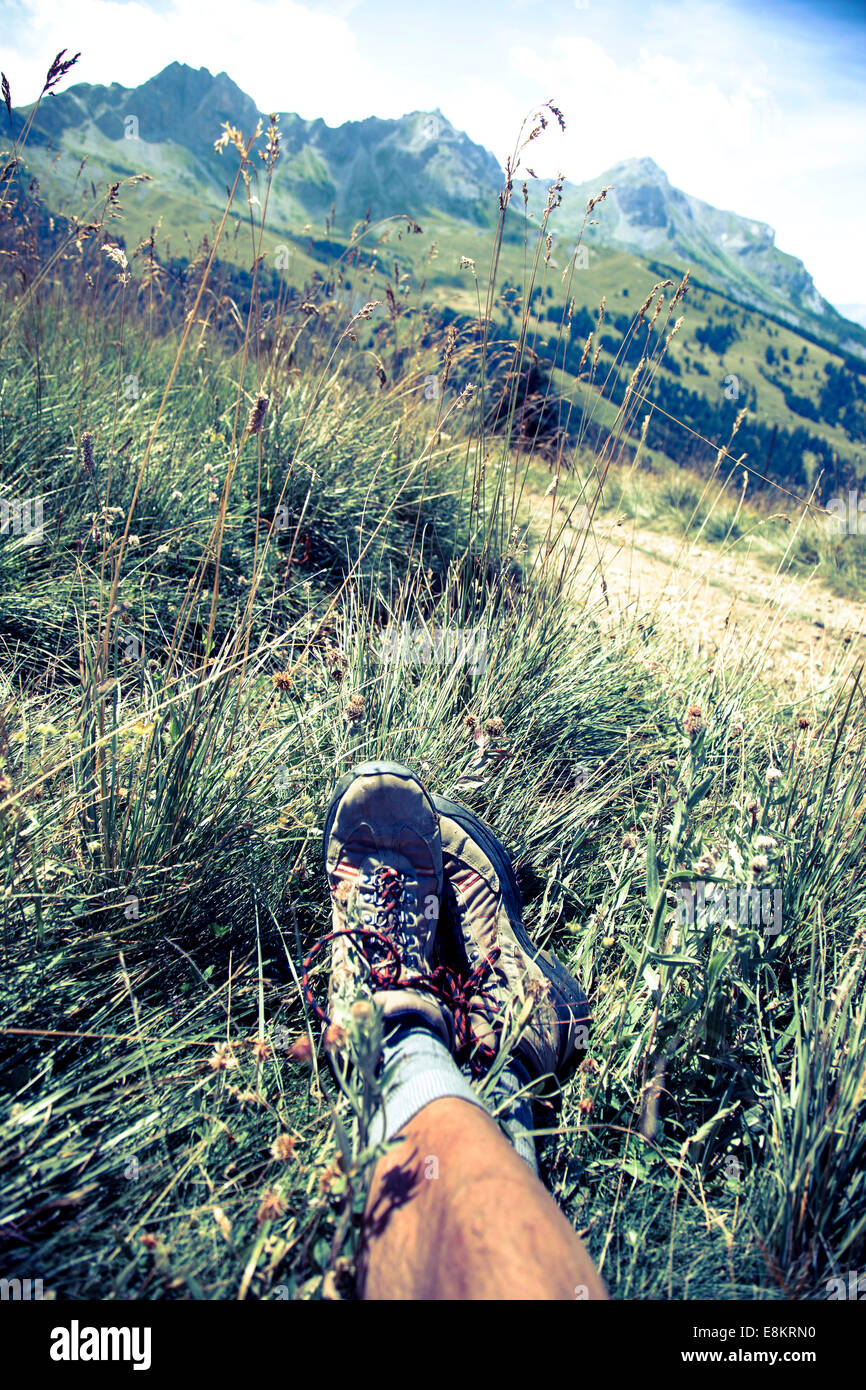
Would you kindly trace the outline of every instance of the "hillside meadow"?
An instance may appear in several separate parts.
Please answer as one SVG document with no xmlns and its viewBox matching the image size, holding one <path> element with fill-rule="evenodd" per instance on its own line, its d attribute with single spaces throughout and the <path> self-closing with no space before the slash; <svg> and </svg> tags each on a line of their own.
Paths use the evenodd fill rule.
<svg viewBox="0 0 866 1390">
<path fill-rule="evenodd" d="M 545 256 L 546 226 L 536 228 L 509 334 L 494 341 L 490 327 L 509 192 L 471 266 L 475 322 L 471 331 L 425 312 L 378 261 L 355 309 L 337 276 L 265 291 L 254 272 L 247 305 L 217 294 L 225 219 L 175 284 L 153 239 L 122 245 L 125 189 L 109 191 L 86 225 L 54 224 L 12 160 L 3 184 L 0 437 L 5 526 L 0 541 L 0 814 L 4 967 L 0 976 L 0 1226 L 5 1276 L 38 1279 L 56 1298 L 350 1299 L 372 1152 L 364 1141 L 369 1097 L 340 1090 L 324 1064 L 319 1026 L 300 985 L 306 957 L 330 925 L 318 836 L 333 780 L 351 763 L 380 756 L 410 763 L 433 790 L 461 796 L 515 851 L 532 938 L 555 949 L 583 982 L 594 1007 L 589 1053 L 557 1102 L 538 1109 L 543 1174 L 618 1299 L 819 1298 L 865 1259 L 863 974 L 866 964 L 864 693 L 858 643 L 794 698 L 776 678 L 767 649 L 695 651 L 686 634 L 635 603 L 612 621 L 590 565 L 598 527 L 622 511 L 730 550 L 762 536 L 761 564 L 851 574 L 807 498 L 742 496 L 733 434 L 691 468 L 644 460 L 654 434 L 644 401 L 673 333 L 689 341 L 688 282 L 634 289 L 627 336 L 639 354 L 618 367 L 622 390 L 603 429 L 593 429 L 588 395 L 568 436 L 528 428 L 557 397 L 531 377 L 531 304 Z M 278 129 L 228 134 L 224 153 L 254 267 L 264 244 L 260 209 L 244 203 L 245 174 L 261 149 L 268 178 L 281 155 Z M 483 643 L 484 661 L 441 660 L 432 633 Z M 318 952 L 309 979 L 322 999 L 327 965 Z M 349 1041 L 364 1057 L 376 1028 Z"/>
</svg>

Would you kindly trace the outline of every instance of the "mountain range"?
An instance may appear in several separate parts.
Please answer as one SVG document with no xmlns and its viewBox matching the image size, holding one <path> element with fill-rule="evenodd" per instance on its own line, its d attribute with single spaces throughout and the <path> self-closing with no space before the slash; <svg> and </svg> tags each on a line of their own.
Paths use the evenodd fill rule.
<svg viewBox="0 0 866 1390">
<path fill-rule="evenodd" d="M 527 286 L 527 237 L 532 247 L 548 196 L 549 180 L 516 177 L 501 239 L 492 314 L 500 343 L 514 339 L 526 312 L 528 340 L 543 372 L 562 373 L 554 388 L 569 396 L 576 388 L 589 332 L 601 356 L 593 415 L 602 430 L 615 414 L 618 375 L 633 368 L 643 348 L 633 331 L 635 311 L 655 282 L 691 271 L 685 325 L 668 346 L 653 383 L 653 446 L 663 457 L 691 461 L 707 450 L 710 463 L 738 420 L 740 451 L 762 475 L 771 471 L 799 490 L 819 479 L 838 487 L 864 475 L 866 331 L 857 305 L 846 319 L 821 297 L 803 263 L 776 248 L 773 230 L 761 221 L 722 211 L 674 187 L 653 159 L 636 157 L 581 183 L 565 183 L 545 230 L 551 242 Z M 436 110 L 386 120 L 373 117 L 336 126 L 279 112 L 281 152 L 267 195 L 267 214 L 261 249 L 273 278 L 300 291 L 339 282 L 341 303 L 356 305 L 405 293 L 407 308 L 422 301 L 442 328 L 458 319 L 471 328 L 477 317 L 477 289 L 493 244 L 504 174 L 496 159 Z M 227 190 L 238 172 L 235 149 L 214 150 L 224 122 L 248 136 L 269 118 L 228 76 L 173 63 L 139 87 L 78 84 L 43 100 L 23 148 L 23 164 L 38 181 L 46 212 L 76 216 L 85 225 L 100 217 L 108 185 L 122 184 L 113 234 L 131 248 L 154 237 L 162 264 L 174 264 L 176 282 L 225 212 Z M 242 184 L 220 240 L 221 266 L 242 301 L 251 255 L 249 216 Z M 252 158 L 250 195 L 253 206 L 266 200 L 266 165 Z M 20 135 L 30 111 L 12 108 L 13 132 Z M 587 199 L 609 188 L 585 227 Z M 355 227 L 360 237 L 357 254 L 346 255 Z M 584 250 L 571 260 L 582 227 Z"/>
<path fill-rule="evenodd" d="M 405 212 L 416 219 L 433 212 L 484 227 L 491 223 L 504 173 L 494 156 L 459 131 L 438 111 L 412 113 L 397 119 L 369 118 L 336 126 L 279 112 L 283 153 L 271 198 L 270 224 L 298 224 L 330 213 L 347 226 L 369 212 L 375 218 Z M 772 229 L 762 222 L 715 208 L 672 186 L 663 171 L 648 157 L 624 161 L 587 182 L 564 184 L 558 236 L 568 239 L 580 228 L 587 199 L 607 184 L 613 187 L 584 238 L 588 247 L 619 247 L 681 270 L 687 267 L 732 299 L 762 309 L 792 325 L 830 340 L 850 354 L 866 357 L 866 334 L 857 305 L 847 320 L 821 297 L 802 262 L 776 248 Z M 203 210 L 224 200 L 228 164 L 213 148 L 223 121 L 249 134 L 266 115 L 228 76 L 174 62 L 137 88 L 79 83 L 43 102 L 30 137 L 30 149 L 71 151 L 111 177 L 145 170 L 179 198 L 197 194 Z M 529 205 L 541 209 L 546 186 L 539 180 Z M 19 132 L 29 111 L 13 111 L 14 128 Z"/>
</svg>

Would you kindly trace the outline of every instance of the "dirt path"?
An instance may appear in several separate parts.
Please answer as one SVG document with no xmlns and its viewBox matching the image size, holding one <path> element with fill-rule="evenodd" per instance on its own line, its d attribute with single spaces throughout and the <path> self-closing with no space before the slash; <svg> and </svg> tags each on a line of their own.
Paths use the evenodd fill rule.
<svg viewBox="0 0 866 1390">
<path fill-rule="evenodd" d="M 628 520 L 618 524 L 603 519 L 597 523 L 580 565 L 581 572 L 592 577 L 592 596 L 606 602 L 612 623 L 625 611 L 635 618 L 652 614 L 661 622 L 670 623 L 681 640 L 697 653 L 714 659 L 721 650 L 726 662 L 742 658 L 752 662 L 787 697 L 803 698 L 837 680 L 841 669 L 866 657 L 866 604 L 838 598 L 815 580 L 778 574 L 752 554 L 743 541 L 726 552 L 719 546 L 683 543 L 673 536 L 640 528 Z M 549 519 L 549 504 L 540 498 L 534 510 L 537 524 Z M 565 532 L 562 543 L 570 544 L 573 533 Z"/>
</svg>

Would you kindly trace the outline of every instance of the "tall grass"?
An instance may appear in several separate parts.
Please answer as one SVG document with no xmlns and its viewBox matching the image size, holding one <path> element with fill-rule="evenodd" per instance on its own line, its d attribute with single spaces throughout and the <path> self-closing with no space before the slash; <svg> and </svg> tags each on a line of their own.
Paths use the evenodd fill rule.
<svg viewBox="0 0 866 1390">
<path fill-rule="evenodd" d="M 620 462 L 686 288 L 651 296 L 632 327 L 647 343 L 613 427 L 587 462 L 594 405 L 592 343 L 579 399 L 533 401 L 527 312 L 512 344 L 494 338 L 497 259 L 523 150 L 519 141 L 507 175 L 475 332 L 433 342 L 421 295 L 368 268 L 366 310 L 350 314 L 339 274 L 266 297 L 254 281 L 246 318 L 224 333 L 207 295 L 218 245 L 202 253 L 180 320 L 152 314 L 158 250 L 152 242 L 125 266 L 108 219 L 46 251 L 32 241 L 29 205 L 7 192 L 3 243 L 27 272 L 9 284 L 0 329 L 2 485 L 5 498 L 44 497 L 44 536 L 0 537 L 0 828 L 3 922 L 0 1214 L 4 1275 L 40 1278 L 59 1297 L 350 1298 L 366 1171 L 351 1141 L 348 1104 L 317 1060 L 319 1033 L 301 987 L 303 960 L 329 924 L 318 837 L 330 785 L 350 762 L 381 755 L 410 762 L 433 788 L 468 800 L 516 850 L 529 930 L 580 974 L 595 1006 L 590 1056 L 542 1126 L 544 1175 L 586 1239 L 616 1297 L 820 1297 L 830 1276 L 863 1260 L 866 1201 L 862 1180 L 864 692 L 851 660 L 804 716 L 740 657 L 701 665 L 679 633 L 635 614 L 612 625 L 595 604 L 581 564 Z M 705 909 L 680 922 L 678 891 L 698 880 L 782 891 L 781 932 L 719 921 Z M 484 629 L 486 663 L 430 661 L 432 633 Z M 706 541 L 725 540 L 700 496 L 669 481 L 666 505 Z M 538 229 L 527 220 L 526 305 L 543 264 L 556 187 Z M 577 423 L 547 451 L 527 423 L 549 409 Z M 541 466 L 550 478 L 548 515 L 533 523 L 528 501 Z M 256 146 L 235 132 L 231 137 L 238 195 Z M 386 246 L 390 228 L 359 225 L 350 247 Z M 465 716 L 493 730 L 482 758 Z M 589 519 L 573 531 L 562 521 L 580 507 Z M 321 992 L 326 968 L 317 955 L 311 982 Z M 251 255 L 262 239 L 251 208 Z"/>
</svg>

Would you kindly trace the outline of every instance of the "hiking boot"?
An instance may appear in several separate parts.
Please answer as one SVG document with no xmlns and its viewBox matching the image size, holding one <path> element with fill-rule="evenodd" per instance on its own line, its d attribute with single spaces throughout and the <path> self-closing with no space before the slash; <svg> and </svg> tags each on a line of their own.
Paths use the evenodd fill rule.
<svg viewBox="0 0 866 1390">
<path fill-rule="evenodd" d="M 468 974 L 466 993 L 469 1000 L 469 1041 L 477 1059 L 493 1061 L 507 1015 L 513 1024 L 528 996 L 535 997 L 535 1005 L 514 1051 L 533 1079 L 550 1073 L 562 1080 L 578 1061 L 588 1042 L 589 1006 L 582 988 L 552 953 L 535 949 L 522 924 L 522 901 L 510 855 L 494 833 L 474 812 L 454 801 L 435 795 L 432 801 L 439 815 L 445 879 L 444 905 L 453 923 L 453 946 L 463 971 Z"/>
<path fill-rule="evenodd" d="M 333 938 L 329 992 L 331 1022 L 344 1027 L 348 1011 L 359 997 L 372 998 L 382 1005 L 387 1022 L 415 1018 L 431 1028 L 451 1047 L 454 1036 L 453 1014 L 429 987 L 435 955 L 443 880 L 441 847 L 436 812 L 424 787 L 409 769 L 392 762 L 367 762 L 352 769 L 338 783 L 327 812 L 323 834 L 323 861 L 331 892 L 332 924 Z"/>
</svg>

